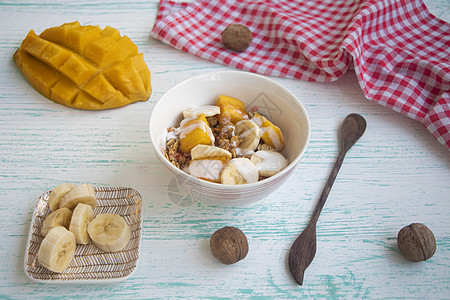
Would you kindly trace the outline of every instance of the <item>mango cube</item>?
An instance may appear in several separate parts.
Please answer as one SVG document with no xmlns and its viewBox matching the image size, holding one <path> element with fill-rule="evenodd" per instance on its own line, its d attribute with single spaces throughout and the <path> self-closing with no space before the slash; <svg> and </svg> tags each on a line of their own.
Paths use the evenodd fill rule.
<svg viewBox="0 0 450 300">
<path fill-rule="evenodd" d="M 97 26 L 81 26 L 75 27 L 70 29 L 67 35 L 67 45 L 74 51 L 81 54 L 89 44 L 101 38 L 101 29 Z"/>
<path fill-rule="evenodd" d="M 255 123 L 260 127 L 262 133 L 261 138 L 264 142 L 276 150 L 276 151 L 281 152 L 284 148 L 285 144 L 283 135 L 280 128 L 276 126 L 266 118 L 260 114 L 256 113 L 251 120 Z"/>
<path fill-rule="evenodd" d="M 138 55 L 138 49 L 136 45 L 134 44 L 128 36 L 124 36 L 117 40 L 117 42 L 119 45 L 123 55 L 124 59 Z"/>
<path fill-rule="evenodd" d="M 102 30 L 101 35 L 104 36 L 108 36 L 115 40 L 117 40 L 121 38 L 119 30 L 116 29 L 112 27 L 108 26 L 107 26 Z"/>
<path fill-rule="evenodd" d="M 216 105 L 220 107 L 220 113 L 218 119 L 220 124 L 224 125 L 230 122 L 234 124 L 240 121 L 249 118 L 246 111 L 245 104 L 239 100 L 225 95 L 220 95 L 217 101 Z"/>
<path fill-rule="evenodd" d="M 25 38 L 22 42 L 22 43 L 21 47 L 25 49 L 26 49 L 27 53 L 31 55 L 36 57 L 40 57 L 40 56 L 49 43 L 46 41 L 37 37 L 37 36 L 33 30 L 30 30 Z"/>
<path fill-rule="evenodd" d="M 14 54 L 14 58 L 17 64 L 26 78 L 38 92 L 48 98 L 50 97 L 51 87 L 57 83 L 61 79 L 57 71 L 20 49 Z"/>
<path fill-rule="evenodd" d="M 112 65 L 112 64 L 117 62 L 123 59 L 122 52 L 119 43 L 110 37 L 106 36 L 94 41 L 87 46 L 85 50 L 85 57 L 92 61 L 101 68 Z"/>
<path fill-rule="evenodd" d="M 214 136 L 209 125 L 207 120 L 204 114 L 200 114 L 197 118 L 193 119 L 185 119 L 181 122 L 180 127 L 180 149 L 182 152 L 187 154 L 190 153 L 191 149 L 200 144 L 207 145 L 214 145 Z"/>
<path fill-rule="evenodd" d="M 96 110 L 101 108 L 102 107 L 102 103 L 98 101 L 87 93 L 83 91 L 80 91 L 77 95 L 72 104 L 73 106 L 78 107 L 84 107 L 84 109 L 92 110 Z"/>
<path fill-rule="evenodd" d="M 70 29 L 79 27 L 81 26 L 78 21 L 74 21 L 76 22 L 66 23 L 57 27 L 52 27 L 44 30 L 39 36 L 43 39 L 66 47 L 68 43 L 67 41 L 67 37 L 70 30 Z"/>
<path fill-rule="evenodd" d="M 103 74 L 100 73 L 95 76 L 84 86 L 83 90 L 92 96 L 99 101 L 103 103 L 107 102 L 107 101 L 115 95 L 116 91 L 116 90 L 106 79 L 103 75 Z"/>
<path fill-rule="evenodd" d="M 136 55 L 129 58 L 129 59 L 132 63 L 138 72 L 145 90 L 145 94 L 150 94 L 152 90 L 151 83 L 150 85 L 151 79 L 151 74 L 144 60 L 144 57 L 142 53 Z"/>
<path fill-rule="evenodd" d="M 58 69 L 61 73 L 71 79 L 76 85 L 81 86 L 95 75 L 98 71 L 95 67 L 90 64 L 80 56 L 74 53 L 72 53 L 68 60 Z"/>
<path fill-rule="evenodd" d="M 55 44 L 50 43 L 49 42 L 47 46 L 44 50 L 41 55 L 42 61 L 46 63 L 56 69 L 60 68 L 69 58 L 71 56 L 71 52 L 65 48 Z"/>
<path fill-rule="evenodd" d="M 50 98 L 55 100 L 55 102 L 60 103 L 66 106 L 71 106 L 72 103 L 80 91 L 80 89 L 72 83 L 69 79 L 63 78 L 52 87 L 51 90 Z"/>
<path fill-rule="evenodd" d="M 143 81 L 134 63 L 129 59 L 116 64 L 103 72 L 108 79 L 108 80 L 117 87 L 117 90 L 121 91 L 124 95 L 132 100 L 138 100 L 141 94 L 146 93 L 146 87 L 144 87 Z"/>
</svg>

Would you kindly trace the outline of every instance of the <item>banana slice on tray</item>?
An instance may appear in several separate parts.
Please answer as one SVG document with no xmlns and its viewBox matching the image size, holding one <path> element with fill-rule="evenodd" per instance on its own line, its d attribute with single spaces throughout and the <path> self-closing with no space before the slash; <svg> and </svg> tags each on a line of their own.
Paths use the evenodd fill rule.
<svg viewBox="0 0 450 300">
<path fill-rule="evenodd" d="M 267 177 L 274 175 L 284 169 L 288 165 L 288 161 L 286 159 L 283 155 L 276 151 L 270 150 L 261 150 L 254 153 L 251 157 L 251 161 L 255 164 L 260 176 Z"/>
<path fill-rule="evenodd" d="M 258 171 L 254 163 L 250 159 L 246 158 L 235 158 L 230 160 L 224 168 L 221 175 L 221 183 L 224 184 L 234 185 L 238 184 L 253 183 L 258 181 L 259 177 Z"/>
<path fill-rule="evenodd" d="M 42 226 L 41 230 L 41 234 L 45 236 L 47 235 L 49 231 L 55 227 L 60 226 L 62 226 L 66 228 L 69 228 L 69 223 L 70 225 L 72 215 L 72 211 L 65 207 L 56 210 L 49 214 L 45 219 Z"/>
<path fill-rule="evenodd" d="M 72 216 L 69 227 L 69 229 L 75 236 L 76 242 L 79 244 L 83 244 L 85 245 L 89 243 L 90 239 L 87 230 L 88 224 L 92 221 L 93 217 L 93 210 L 91 206 L 83 203 L 79 203 L 74 210 Z"/>
<path fill-rule="evenodd" d="M 74 234 L 65 228 L 61 226 L 57 226 L 49 231 L 47 235 L 42 242 L 38 252 L 38 260 L 41 265 L 50 270 L 54 272 L 60 273 L 64 271 L 69 265 L 73 259 L 76 247 L 76 243 Z"/>
<path fill-rule="evenodd" d="M 62 197 L 66 195 L 69 191 L 76 187 L 76 184 L 72 183 L 65 183 L 56 187 L 50 192 L 48 200 L 48 204 L 49 208 L 53 211 L 57 210 L 59 207 L 60 201 Z"/>
<path fill-rule="evenodd" d="M 126 247 L 131 238 L 131 230 L 124 218 L 117 214 L 99 214 L 89 223 L 87 231 L 91 239 L 96 246 L 102 250 L 106 252 L 114 252 L 119 251 Z"/>
<path fill-rule="evenodd" d="M 220 114 L 220 108 L 219 106 L 209 105 L 204 105 L 206 106 L 192 107 L 183 111 L 183 117 L 186 118 L 193 118 L 203 114 L 207 117 L 211 117 Z"/>
<path fill-rule="evenodd" d="M 235 123 L 235 134 L 240 136 L 241 140 L 239 146 L 235 150 L 237 155 L 245 155 L 252 154 L 257 147 L 260 141 L 261 135 L 259 126 L 253 122 L 249 120 L 243 120 Z"/>
<path fill-rule="evenodd" d="M 66 207 L 72 210 L 80 203 L 89 204 L 93 209 L 97 204 L 97 200 L 94 188 L 91 184 L 87 183 L 86 184 L 82 184 L 74 188 L 65 195 L 60 201 L 60 208 Z"/>
</svg>

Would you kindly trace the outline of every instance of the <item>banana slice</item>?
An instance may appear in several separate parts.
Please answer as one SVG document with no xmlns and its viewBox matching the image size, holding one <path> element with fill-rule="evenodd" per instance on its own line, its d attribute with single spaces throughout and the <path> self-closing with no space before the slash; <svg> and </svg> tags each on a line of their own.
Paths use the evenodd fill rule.
<svg viewBox="0 0 450 300">
<path fill-rule="evenodd" d="M 220 106 L 206 105 L 204 106 L 196 107 L 192 107 L 184 111 L 183 112 L 183 117 L 186 118 L 194 118 L 204 113 L 205 117 L 209 117 L 214 116 L 220 114 Z"/>
<path fill-rule="evenodd" d="M 58 209 L 61 198 L 66 195 L 69 191 L 76 187 L 76 184 L 72 183 L 64 183 L 54 188 L 49 195 L 48 201 L 48 205 L 51 210 L 54 211 Z"/>
<path fill-rule="evenodd" d="M 65 207 L 56 210 L 49 214 L 45 219 L 42 226 L 41 231 L 42 235 L 46 236 L 51 229 L 58 226 L 62 226 L 66 228 L 69 228 L 69 223 L 70 225 L 72 215 L 72 211 Z"/>
<path fill-rule="evenodd" d="M 91 239 L 96 246 L 102 250 L 106 252 L 114 252 L 122 250 L 128 243 L 131 238 L 131 230 L 127 223 L 120 215 L 116 214 L 99 214 L 89 223 L 88 228 L 88 233 Z"/>
<path fill-rule="evenodd" d="M 227 163 L 229 159 L 223 159 L 217 158 L 219 159 L 201 159 L 191 160 L 189 164 L 189 174 L 198 178 L 201 179 L 218 183 L 221 182 L 221 174 L 224 167 Z"/>
<path fill-rule="evenodd" d="M 70 223 L 69 229 L 75 236 L 76 242 L 79 244 L 83 244 L 85 245 L 89 243 L 90 239 L 87 230 L 88 224 L 92 221 L 93 217 L 93 210 L 91 206 L 83 203 L 79 203 L 74 210 L 72 216 Z"/>
<path fill-rule="evenodd" d="M 251 157 L 251 161 L 255 164 L 260 176 L 268 177 L 274 175 L 284 169 L 288 165 L 288 161 L 286 159 L 281 153 L 271 150 L 261 150 L 254 153 Z"/>
<path fill-rule="evenodd" d="M 73 233 L 69 231 L 65 228 L 61 226 L 57 226 L 49 231 L 47 235 L 42 242 L 38 254 L 38 260 L 41 265 L 50 270 L 54 272 L 60 273 L 64 271 L 69 265 L 73 259 L 76 247 L 75 237 Z"/>
<path fill-rule="evenodd" d="M 93 209 L 97 205 L 97 201 L 94 189 L 92 185 L 87 183 L 88 184 L 82 184 L 74 188 L 63 197 L 60 202 L 60 208 L 67 207 L 72 210 L 76 207 L 78 203 L 84 203 L 90 205 Z"/>
<path fill-rule="evenodd" d="M 235 150 L 237 155 L 245 155 L 252 154 L 257 147 L 260 141 L 261 135 L 259 126 L 253 122 L 249 120 L 243 120 L 235 123 L 235 134 L 240 136 L 241 140 L 239 146 Z"/>
<path fill-rule="evenodd" d="M 222 148 L 214 146 L 210 146 L 200 144 L 191 149 L 191 159 L 193 160 L 211 158 L 222 158 L 230 160 L 232 156 L 230 152 Z"/>
<path fill-rule="evenodd" d="M 258 171 L 254 163 L 250 159 L 246 158 L 235 158 L 230 160 L 224 168 L 221 175 L 221 183 L 224 184 L 235 185 L 239 184 L 252 183 L 257 182 L 259 178 Z"/>
<path fill-rule="evenodd" d="M 205 145 L 200 144 L 191 149 L 191 160 L 189 166 L 189 173 L 194 176 L 201 179 L 214 182 L 220 183 L 221 179 L 220 178 L 222 170 L 227 163 L 232 157 L 230 152 L 224 149 L 218 147 Z"/>
</svg>

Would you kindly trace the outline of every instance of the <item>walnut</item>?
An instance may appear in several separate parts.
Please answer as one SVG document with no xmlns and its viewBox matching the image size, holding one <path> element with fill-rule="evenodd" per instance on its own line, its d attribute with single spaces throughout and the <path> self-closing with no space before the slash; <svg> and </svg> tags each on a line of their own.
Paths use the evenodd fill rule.
<svg viewBox="0 0 450 300">
<path fill-rule="evenodd" d="M 235 227 L 228 227 L 228 226 L 214 232 L 210 240 L 210 248 L 213 255 L 220 262 L 227 265 L 233 264 L 245 258 L 248 252 L 248 242 L 246 237 L 244 233 L 239 229 Z"/>
<path fill-rule="evenodd" d="M 403 256 L 412 261 L 417 262 L 426 260 L 432 257 L 436 250 L 436 241 L 434 235 L 430 229 L 426 226 L 420 223 L 413 223 L 407 226 L 406 226 L 399 231 L 397 238 L 397 242 L 399 249 Z"/>
<path fill-rule="evenodd" d="M 242 52 L 246 50 L 250 46 L 252 39 L 252 33 L 245 25 L 239 24 L 231 24 L 221 34 L 223 43 L 226 48 L 238 52 Z"/>
</svg>

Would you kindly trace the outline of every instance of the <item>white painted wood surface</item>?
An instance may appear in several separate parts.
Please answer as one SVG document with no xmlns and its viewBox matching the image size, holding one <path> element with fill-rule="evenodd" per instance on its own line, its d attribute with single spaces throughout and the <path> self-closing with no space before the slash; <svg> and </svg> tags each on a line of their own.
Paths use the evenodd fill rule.
<svg viewBox="0 0 450 300">
<path fill-rule="evenodd" d="M 229 69 L 175 50 L 149 37 L 158 7 L 157 0 L 121 1 L 88 0 L 74 1 L 2 1 L 0 5 L 0 179 L 0 240 L 0 298 L 60 297 L 83 298 L 325 298 L 393 298 L 448 299 L 450 290 L 450 154 L 420 124 L 365 99 L 354 75 L 351 71 L 335 83 L 314 83 L 274 78 L 300 97 L 309 112 L 312 126 L 311 142 L 302 161 L 291 178 L 276 193 L 253 205 L 246 207 L 222 208 L 199 203 L 183 207 L 173 204 L 167 194 L 172 179 L 158 162 L 149 142 L 148 123 L 153 106 L 170 87 L 192 76 L 215 70 Z M 70 285 L 54 286 L 30 282 L 23 272 L 23 257 L 33 209 L 40 194 L 66 181 L 112 186 L 118 185 L 136 188 L 143 195 L 144 218 L 140 260 L 135 274 L 125 281 L 115 284 Z M 45 99 L 28 84 L 12 60 L 12 54 L 31 28 L 40 33 L 43 29 L 74 20 L 87 24 L 110 25 L 128 36 L 137 44 L 152 72 L 153 93 L 149 101 L 109 111 L 87 112 L 67 108 Z M 347 155 L 318 223 L 318 249 L 315 259 L 306 272 L 304 286 L 297 286 L 288 272 L 287 255 L 291 244 L 307 222 L 337 155 L 337 129 L 344 117 L 351 112 L 361 113 L 369 125 L 364 136 Z M 413 222 L 425 223 L 434 232 L 437 240 L 437 253 L 427 262 L 411 263 L 401 256 L 396 245 L 396 235 L 402 227 Z M 234 265 L 224 267 L 209 252 L 209 236 L 222 226 L 237 226 L 247 234 L 250 250 L 246 259 Z M 426 0 L 431 12 L 450 22 L 450 0 Z"/>
</svg>

